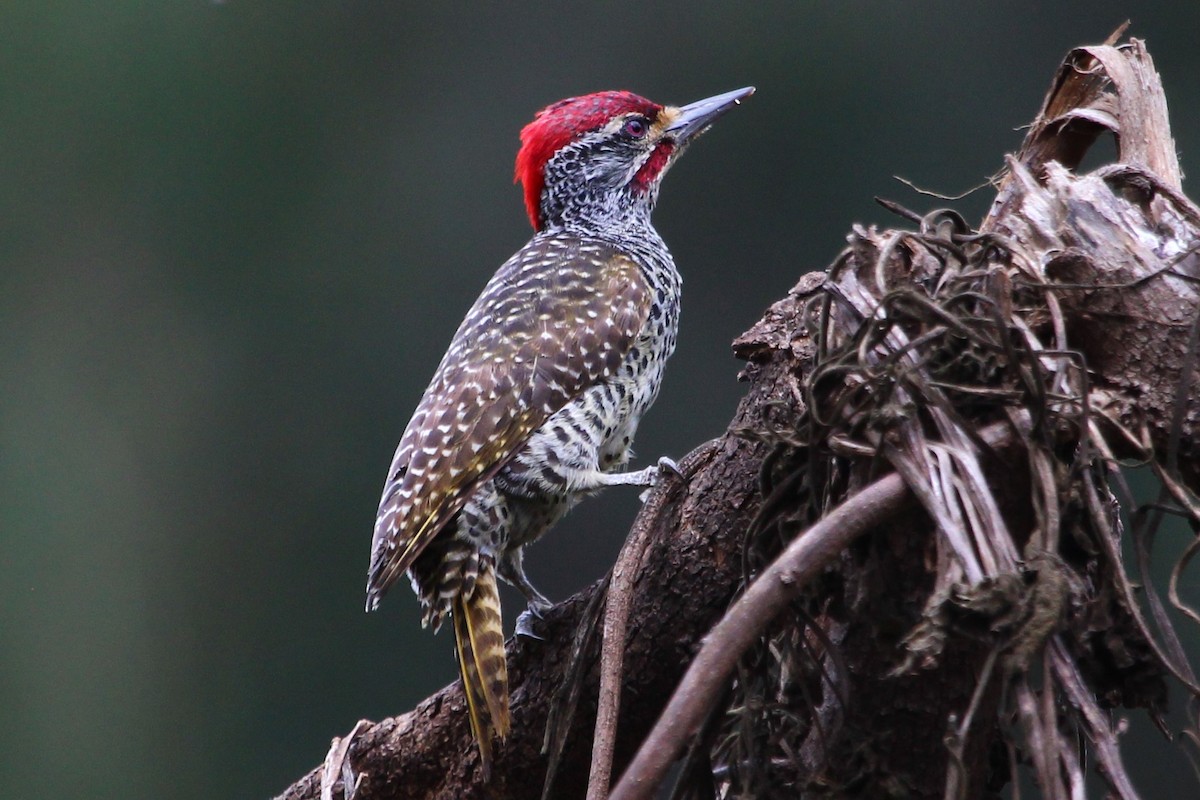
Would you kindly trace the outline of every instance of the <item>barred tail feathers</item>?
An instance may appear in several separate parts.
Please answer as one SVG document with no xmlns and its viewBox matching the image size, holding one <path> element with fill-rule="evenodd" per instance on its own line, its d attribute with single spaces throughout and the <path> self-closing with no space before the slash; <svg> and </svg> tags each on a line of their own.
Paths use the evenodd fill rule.
<svg viewBox="0 0 1200 800">
<path fill-rule="evenodd" d="M 485 776 L 490 773 L 492 741 L 493 734 L 505 738 L 510 728 L 507 670 L 499 597 L 494 568 L 488 566 L 481 570 L 470 595 L 459 594 L 454 597 L 452 613 L 459 663 L 472 731 L 477 741 Z"/>
</svg>

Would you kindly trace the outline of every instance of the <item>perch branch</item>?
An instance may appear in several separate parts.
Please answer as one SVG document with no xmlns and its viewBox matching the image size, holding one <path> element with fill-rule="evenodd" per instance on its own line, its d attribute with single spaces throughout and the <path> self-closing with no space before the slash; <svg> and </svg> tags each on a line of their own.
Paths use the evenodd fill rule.
<svg viewBox="0 0 1200 800">
<path fill-rule="evenodd" d="M 632 600 L 634 581 L 639 572 L 653 527 L 649 523 L 656 515 L 657 508 L 651 507 L 637 519 L 612 571 L 606 602 L 601 653 L 600 684 L 588 785 L 587 800 L 603 800 L 608 796 L 619 713 L 627 626 Z M 661 505 L 666 495 L 660 491 L 652 494 L 647 503 Z"/>
</svg>

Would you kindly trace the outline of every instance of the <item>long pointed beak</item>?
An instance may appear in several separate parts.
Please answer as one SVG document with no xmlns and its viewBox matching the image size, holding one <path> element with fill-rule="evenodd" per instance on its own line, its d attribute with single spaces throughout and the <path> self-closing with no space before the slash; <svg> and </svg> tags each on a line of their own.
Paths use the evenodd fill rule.
<svg viewBox="0 0 1200 800">
<path fill-rule="evenodd" d="M 730 109 L 755 92 L 755 87 L 747 87 L 694 102 L 679 109 L 678 115 L 665 131 L 673 136 L 680 146 L 707 130 L 709 126 Z"/>
</svg>

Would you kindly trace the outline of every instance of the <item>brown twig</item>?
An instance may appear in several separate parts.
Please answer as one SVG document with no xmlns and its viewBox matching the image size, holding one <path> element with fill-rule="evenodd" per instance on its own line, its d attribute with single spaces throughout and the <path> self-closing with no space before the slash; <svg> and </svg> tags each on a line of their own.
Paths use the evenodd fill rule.
<svg viewBox="0 0 1200 800">
<path fill-rule="evenodd" d="M 346 737 L 334 737 L 322 768 L 320 782 L 321 800 L 333 800 L 333 790 L 339 780 L 342 785 L 342 793 L 346 800 L 352 800 L 361 781 L 361 775 L 356 777 L 348 759 L 349 751 L 359 734 L 371 724 L 366 720 L 360 720 Z"/>
<path fill-rule="evenodd" d="M 586 800 L 605 800 L 609 791 L 619 711 L 627 625 L 632 601 L 634 582 L 638 574 L 653 531 L 652 521 L 658 517 L 668 497 L 667 489 L 673 481 L 665 476 L 664 484 L 652 490 L 625 543 L 612 570 L 606 601 L 600 668 L 600 685 Z M 680 466 L 684 482 L 695 469 L 699 455 L 707 454 L 713 443 L 709 443 L 695 450 Z"/>
<path fill-rule="evenodd" d="M 634 800 L 652 797 L 689 736 L 694 735 L 706 713 L 719 696 L 740 655 L 760 636 L 761 632 L 812 577 L 849 544 L 899 510 L 909 496 L 902 479 L 894 473 L 871 484 L 795 539 L 778 559 L 761 574 L 706 637 L 705 643 L 658 721 L 611 796 L 612 800 Z"/>
</svg>

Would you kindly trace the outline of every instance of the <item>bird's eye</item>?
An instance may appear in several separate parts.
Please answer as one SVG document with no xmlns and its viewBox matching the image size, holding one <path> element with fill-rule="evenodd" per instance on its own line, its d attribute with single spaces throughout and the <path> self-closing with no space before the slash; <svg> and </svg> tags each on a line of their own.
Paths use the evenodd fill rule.
<svg viewBox="0 0 1200 800">
<path fill-rule="evenodd" d="M 643 118 L 639 117 L 632 117 L 625 122 L 623 128 L 624 133 L 633 138 L 639 139 L 645 136 L 649 129 L 648 121 Z"/>
</svg>

